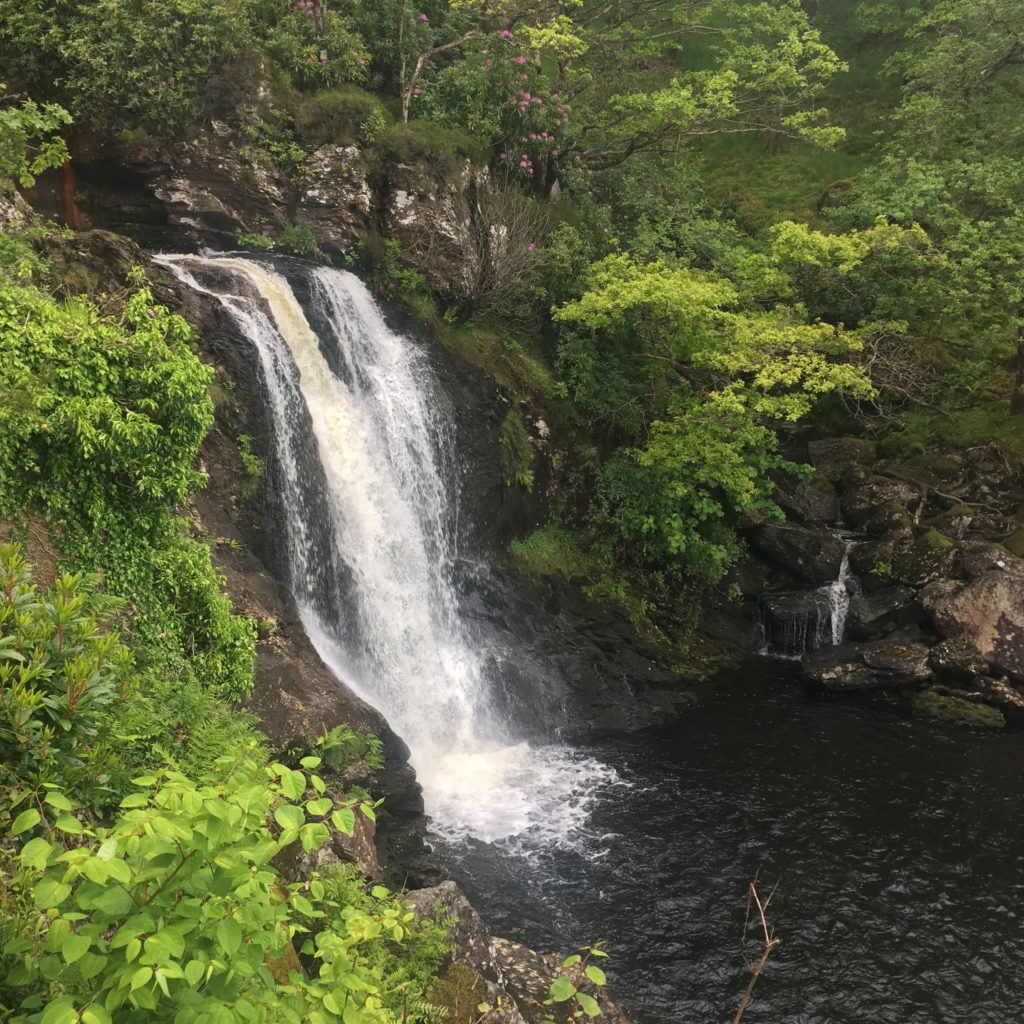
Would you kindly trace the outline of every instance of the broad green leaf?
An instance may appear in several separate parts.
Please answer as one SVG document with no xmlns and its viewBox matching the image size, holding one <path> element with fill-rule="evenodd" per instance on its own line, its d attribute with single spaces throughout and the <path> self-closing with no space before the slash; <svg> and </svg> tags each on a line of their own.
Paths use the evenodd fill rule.
<svg viewBox="0 0 1024 1024">
<path fill-rule="evenodd" d="M 10 829 L 11 835 L 18 835 L 37 825 L 41 821 L 41 816 L 38 810 L 34 808 L 29 808 L 18 815 L 12 824 Z"/>
<path fill-rule="evenodd" d="M 290 829 L 297 830 L 305 823 L 305 816 L 301 808 L 294 805 L 281 803 L 275 810 L 274 817 L 276 822 L 281 828 L 286 830 Z"/>
<path fill-rule="evenodd" d="M 549 997 L 552 1001 L 559 1002 L 565 1001 L 576 995 L 577 990 L 569 978 L 560 975 L 549 987 Z"/>
<path fill-rule="evenodd" d="M 580 1007 L 587 1016 L 596 1017 L 601 1015 L 600 1007 L 597 1001 L 591 996 L 586 993 L 579 992 L 576 997 Z"/>
<path fill-rule="evenodd" d="M 562 963 L 562 968 L 567 969 L 578 964 L 581 960 L 581 956 L 578 954 L 573 954 L 566 958 Z"/>
<path fill-rule="evenodd" d="M 68 814 L 58 816 L 53 826 L 68 834 L 75 835 L 83 834 L 84 828 L 79 820 L 73 816 Z"/>
<path fill-rule="evenodd" d="M 43 876 L 36 885 L 34 892 L 35 905 L 42 910 L 58 906 L 71 893 L 71 886 L 57 880 L 50 876 Z"/>
<path fill-rule="evenodd" d="M 40 1024 L 71 1024 L 78 1016 L 71 997 L 62 996 L 50 1002 L 42 1013 Z"/>
<path fill-rule="evenodd" d="M 75 933 L 69 933 L 62 942 L 60 952 L 66 963 L 72 964 L 79 960 L 89 949 L 91 945 L 91 941 L 88 937 Z"/>
<path fill-rule="evenodd" d="M 599 986 L 604 986 L 607 982 L 606 976 L 603 970 L 593 965 L 588 965 L 585 969 L 586 976 L 595 984 Z"/>
<path fill-rule="evenodd" d="M 232 918 L 227 918 L 217 925 L 216 933 L 218 942 L 228 957 L 233 956 L 240 946 L 242 938 L 241 926 Z"/>
<path fill-rule="evenodd" d="M 153 977 L 153 970 L 149 967 L 141 967 L 132 975 L 130 983 L 130 990 L 134 991 L 151 981 Z"/>
<path fill-rule="evenodd" d="M 58 790 L 50 790 L 44 798 L 44 803 L 58 810 L 65 811 L 72 811 L 72 803 L 63 793 Z"/>
<path fill-rule="evenodd" d="M 28 842 L 22 850 L 20 857 L 22 863 L 27 867 L 41 870 L 45 867 L 53 848 L 50 842 L 41 837 L 35 837 Z"/>
<path fill-rule="evenodd" d="M 374 885 L 371 890 L 371 893 L 373 897 L 379 900 L 389 899 L 390 895 L 390 890 L 383 886 L 379 885 Z"/>
<path fill-rule="evenodd" d="M 206 964 L 201 961 L 196 960 L 192 960 L 184 967 L 184 977 L 188 985 L 194 988 L 203 976 L 206 970 Z"/>
<path fill-rule="evenodd" d="M 351 808 L 343 807 L 334 811 L 331 817 L 331 821 L 338 830 L 344 834 L 351 835 L 354 829 L 355 823 L 355 816 Z"/>
</svg>

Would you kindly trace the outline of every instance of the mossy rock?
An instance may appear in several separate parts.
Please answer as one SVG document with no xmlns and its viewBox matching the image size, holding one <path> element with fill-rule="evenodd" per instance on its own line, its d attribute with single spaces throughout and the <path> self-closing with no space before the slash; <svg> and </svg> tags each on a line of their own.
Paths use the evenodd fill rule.
<svg viewBox="0 0 1024 1024">
<path fill-rule="evenodd" d="M 1002 712 L 987 705 L 977 703 L 958 697 L 928 689 L 915 694 L 910 702 L 915 710 L 950 723 L 971 728 L 997 729 L 1005 727 L 1005 718 Z"/>
<path fill-rule="evenodd" d="M 302 95 L 295 100 L 293 114 L 299 138 L 308 145 L 315 146 L 327 144 L 351 145 L 371 142 L 390 125 L 391 119 L 381 101 L 374 95 L 353 85 L 346 85 L 308 95 Z"/>
<path fill-rule="evenodd" d="M 436 985 L 428 994 L 428 1001 L 432 1004 L 447 1010 L 446 1020 L 454 1024 L 461 1024 L 477 1020 L 481 1014 L 477 1008 L 480 1004 L 488 1001 L 487 985 L 481 975 L 465 964 L 455 963 L 450 966 Z"/>
<path fill-rule="evenodd" d="M 955 576 L 959 557 L 958 547 L 950 538 L 931 527 L 918 537 L 913 544 L 897 552 L 893 561 L 893 570 L 896 577 L 905 580 L 909 585 L 920 587 L 939 580 Z"/>
<path fill-rule="evenodd" d="M 1024 558 L 1024 527 L 1020 527 L 1008 536 L 1004 542 L 1003 546 L 1014 556 L 1020 558 Z"/>
</svg>

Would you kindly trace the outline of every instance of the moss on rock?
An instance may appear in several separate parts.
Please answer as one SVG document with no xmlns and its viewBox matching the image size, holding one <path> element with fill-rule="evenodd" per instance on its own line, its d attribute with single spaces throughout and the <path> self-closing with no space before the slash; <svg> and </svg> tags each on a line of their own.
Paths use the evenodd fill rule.
<svg viewBox="0 0 1024 1024">
<path fill-rule="evenodd" d="M 947 722 L 967 727 L 993 729 L 1002 728 L 1005 724 L 1005 719 L 1001 711 L 984 704 L 975 703 L 966 699 L 928 689 L 914 695 L 911 702 L 915 710 Z"/>
</svg>

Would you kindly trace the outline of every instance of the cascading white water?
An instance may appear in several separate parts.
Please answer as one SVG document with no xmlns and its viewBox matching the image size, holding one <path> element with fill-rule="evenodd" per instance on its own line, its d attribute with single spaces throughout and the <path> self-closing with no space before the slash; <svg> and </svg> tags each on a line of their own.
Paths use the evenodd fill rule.
<svg viewBox="0 0 1024 1024">
<path fill-rule="evenodd" d="M 763 654 L 798 661 L 805 653 L 828 645 L 836 646 L 844 642 L 847 618 L 853 594 L 859 593 L 860 583 L 850 569 L 850 552 L 857 542 L 846 535 L 844 552 L 836 579 L 812 591 L 787 593 L 775 596 L 769 608 L 762 608 Z"/>
<path fill-rule="evenodd" d="M 832 645 L 840 645 L 845 637 L 846 620 L 851 601 L 851 582 L 853 578 L 850 569 L 850 553 L 854 542 L 847 540 L 837 579 L 820 590 L 827 600 L 829 609 L 830 641 Z"/>
<path fill-rule="evenodd" d="M 286 551 L 291 583 L 308 634 L 328 666 L 382 712 L 409 745 L 429 814 L 442 834 L 491 841 L 528 832 L 548 843 L 562 841 L 584 824 L 592 794 L 616 778 L 610 769 L 561 747 L 530 747 L 492 712 L 483 641 L 467 634 L 454 584 L 456 559 L 451 507 L 441 460 L 451 442 L 429 368 L 412 343 L 389 330 L 367 289 L 351 274 L 323 267 L 309 272 L 310 302 L 332 337 L 319 339 L 287 280 L 268 266 L 243 258 L 167 256 L 158 258 L 187 286 L 218 298 L 256 349 L 270 401 L 280 499 L 286 514 Z M 204 287 L 196 277 L 206 270 L 227 274 L 263 301 Z M 308 471 L 309 445 L 315 446 L 317 474 Z M 336 373 L 328 356 L 340 361 Z"/>
</svg>

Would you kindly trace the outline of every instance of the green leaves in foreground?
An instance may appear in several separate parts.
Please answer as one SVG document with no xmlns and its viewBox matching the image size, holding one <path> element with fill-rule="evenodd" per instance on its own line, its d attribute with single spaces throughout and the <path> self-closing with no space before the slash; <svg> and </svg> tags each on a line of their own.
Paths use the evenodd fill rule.
<svg viewBox="0 0 1024 1024">
<path fill-rule="evenodd" d="M 2 950 L 7 964 L 14 964 L 6 983 L 25 993 L 13 1022 L 109 1024 L 132 1021 L 296 1021 L 393 1022 L 380 993 L 383 976 L 364 950 L 383 934 L 398 944 L 409 934 L 408 912 L 395 902 L 349 905 L 332 919 L 321 881 L 284 885 L 273 860 L 296 842 L 307 850 L 318 850 L 332 835 L 330 821 L 352 832 L 352 807 L 324 795 L 324 782 L 307 767 L 297 772 L 282 764 L 265 765 L 243 758 L 218 763 L 221 781 L 200 784 L 173 770 L 134 780 L 139 789 L 122 800 L 121 814 L 110 828 L 92 828 L 75 815 L 43 804 L 19 815 L 12 830 L 29 838 L 19 853 L 22 870 L 37 874 L 32 888 L 34 905 L 49 922 L 38 936 L 12 938 Z M 295 956 L 297 942 L 311 969 L 303 973 Z"/>
<path fill-rule="evenodd" d="M 605 972 L 589 961 L 595 958 L 604 958 L 608 956 L 601 948 L 602 942 L 591 946 L 582 947 L 579 952 L 568 957 L 562 963 L 563 973 L 551 983 L 545 1006 L 568 1004 L 565 1019 L 577 1019 L 583 1017 L 598 1017 L 601 1013 L 601 1006 L 592 993 L 604 987 L 607 981 Z M 554 1019 L 549 1015 L 547 1020 Z"/>
</svg>

